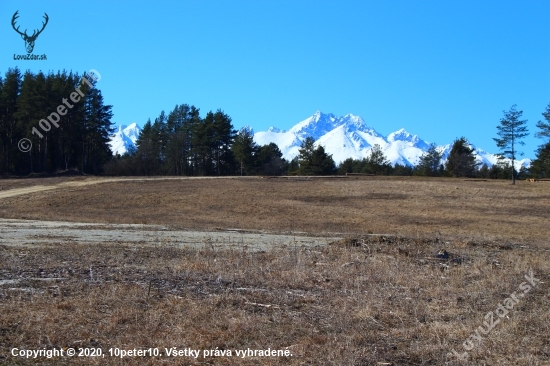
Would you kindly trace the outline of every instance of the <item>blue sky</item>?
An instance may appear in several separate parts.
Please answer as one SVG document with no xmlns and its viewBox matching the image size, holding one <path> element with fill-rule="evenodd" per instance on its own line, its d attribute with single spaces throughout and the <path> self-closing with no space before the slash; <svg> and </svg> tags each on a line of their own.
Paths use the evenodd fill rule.
<svg viewBox="0 0 550 366">
<path fill-rule="evenodd" d="M 128 1 L 19 1 L 1 0 L 0 5 L 0 74 L 17 65 L 21 70 L 44 71 L 71 70 L 81 72 L 96 68 L 103 77 L 98 84 L 108 104 L 113 106 L 115 124 L 145 123 L 148 118 L 154 119 L 162 110 L 169 111 L 177 104 L 193 104 L 201 109 L 201 114 L 220 108 L 232 117 L 235 128 L 250 124 L 257 132 L 272 126 L 286 129 L 320 110 L 326 113 L 359 115 L 380 133 L 387 134 L 402 127 L 428 141 L 444 145 L 463 135 L 480 148 L 493 152 L 497 151 L 493 138 L 503 111 L 515 104 L 523 111 L 531 132 L 523 149 L 527 157 L 534 157 L 534 149 L 543 142 L 533 137 L 536 123 L 550 101 L 550 0 L 492 1 L 447 0 L 391 1 L 256 0 Z M 13 54 L 26 54 L 23 41 L 11 27 L 11 18 L 18 9 L 20 30 L 40 28 L 44 11 L 49 15 L 49 23 L 36 42 L 34 54 L 47 54 L 48 61 L 14 61 Z"/>
</svg>

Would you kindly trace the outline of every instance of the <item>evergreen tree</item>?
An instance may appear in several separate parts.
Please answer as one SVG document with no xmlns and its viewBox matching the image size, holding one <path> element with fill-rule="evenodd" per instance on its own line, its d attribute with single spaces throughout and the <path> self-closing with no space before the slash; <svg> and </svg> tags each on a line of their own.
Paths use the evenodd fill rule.
<svg viewBox="0 0 550 366">
<path fill-rule="evenodd" d="M 304 175 L 313 175 L 314 167 L 312 166 L 313 156 L 313 152 L 315 149 L 315 140 L 311 137 L 307 137 L 304 141 L 303 139 L 301 146 L 299 150 L 298 160 L 299 168 L 299 174 Z"/>
<path fill-rule="evenodd" d="M 8 69 L 2 82 L 2 87 L 0 95 L 0 166 L 1 164 L 0 172 L 5 173 L 18 173 L 23 172 L 17 168 L 26 163 L 30 162 L 30 155 L 29 160 L 23 159 L 17 148 L 18 140 L 24 137 L 24 133 L 18 125 L 16 117 L 17 107 L 17 101 L 22 85 L 22 81 L 21 74 L 18 68 L 13 69 Z"/>
<path fill-rule="evenodd" d="M 510 179 L 512 175 L 511 170 L 511 165 L 508 161 L 504 161 L 500 160 L 497 164 L 493 164 L 489 170 L 488 174 L 488 178 L 493 179 Z"/>
<path fill-rule="evenodd" d="M 156 155 L 155 150 L 153 146 L 153 140 L 152 135 L 153 133 L 151 120 L 149 119 L 142 128 L 137 140 L 136 141 L 136 151 L 134 159 L 138 167 L 139 174 L 148 175 L 153 175 L 156 171 Z"/>
<path fill-rule="evenodd" d="M 0 104 L 0 173 L 18 174 L 39 173 L 48 173 L 60 170 L 76 169 L 86 173 L 98 174 L 103 164 L 112 158 L 108 143 L 111 127 L 111 106 L 105 105 L 100 90 L 96 88 L 94 82 L 71 72 L 62 71 L 45 75 L 42 71 L 35 74 L 27 70 L 22 79 L 18 69 L 10 70 L 6 74 L 6 78 L 1 81 Z M 23 138 L 31 139 L 32 149 L 28 152 L 18 151 L 18 141 Z M 78 87 L 83 96 L 78 96 L 79 102 L 71 102 L 70 96 Z M 5 142 L 11 141 L 11 145 Z"/>
<path fill-rule="evenodd" d="M 420 158 L 419 164 L 415 167 L 415 173 L 419 175 L 430 176 L 437 176 L 441 175 L 441 168 L 440 161 L 441 163 L 442 154 L 437 149 L 437 145 L 434 143 L 432 143 L 429 148 Z"/>
<path fill-rule="evenodd" d="M 289 163 L 288 168 L 288 174 L 291 175 L 295 175 L 299 174 L 299 170 L 300 166 L 299 161 L 299 156 L 295 156 Z"/>
<path fill-rule="evenodd" d="M 468 177 L 470 178 L 475 176 L 477 169 L 480 163 L 477 163 L 473 150 L 464 136 L 455 140 L 451 149 L 445 168 L 450 175 L 456 177 Z"/>
<path fill-rule="evenodd" d="M 546 121 L 538 121 L 537 126 L 540 130 L 534 135 L 537 137 L 542 138 L 547 140 L 547 143 L 542 145 L 537 149 L 537 153 L 536 158 L 531 164 L 531 172 L 535 177 L 540 178 L 550 178 L 550 103 L 547 107 L 546 111 L 542 113 Z"/>
<path fill-rule="evenodd" d="M 287 161 L 283 158 L 283 154 L 275 143 L 269 143 L 271 144 L 260 146 L 257 155 L 257 164 L 260 174 L 264 175 L 268 175 L 272 176 L 281 175 L 287 170 Z"/>
<path fill-rule="evenodd" d="M 488 165 L 484 163 L 480 168 L 477 173 L 477 176 L 480 178 L 489 178 L 489 169 Z"/>
<path fill-rule="evenodd" d="M 232 153 L 230 149 L 237 131 L 233 129 L 232 121 L 229 115 L 218 109 L 214 114 L 213 132 L 214 132 L 213 138 L 214 154 L 216 170 L 217 175 L 228 175 L 233 173 L 234 162 Z"/>
<path fill-rule="evenodd" d="M 364 169 L 363 167 L 362 172 L 370 174 L 388 174 L 391 170 L 391 163 L 387 159 L 382 150 L 379 144 L 375 144 L 372 148 L 369 157 L 366 159 Z"/>
<path fill-rule="evenodd" d="M 392 171 L 392 175 L 399 176 L 409 176 L 413 175 L 413 171 L 414 171 L 413 167 L 408 165 L 402 165 L 398 163 L 396 163 L 393 168 Z"/>
<path fill-rule="evenodd" d="M 542 113 L 543 117 L 544 117 L 545 121 L 538 121 L 537 126 L 540 130 L 535 135 L 535 137 L 541 138 L 545 138 L 550 139 L 550 102 L 548 106 L 547 105 L 546 111 Z"/>
<path fill-rule="evenodd" d="M 339 165 L 338 170 L 338 174 L 344 175 L 347 173 L 354 173 L 354 169 L 353 171 L 354 165 L 354 159 L 352 158 L 348 158 L 345 160 Z"/>
<path fill-rule="evenodd" d="M 253 140 L 253 136 L 249 129 L 243 128 L 237 134 L 231 147 L 231 149 L 238 164 L 238 173 L 241 175 L 253 175 L 256 171 L 256 158 L 259 148 Z"/>
<path fill-rule="evenodd" d="M 183 104 L 175 107 L 168 116 L 166 126 L 166 134 L 165 153 L 166 155 L 164 171 L 168 174 L 173 175 L 189 175 L 193 174 L 192 155 L 192 147 L 191 143 L 192 131 L 195 125 L 200 121 L 199 110 L 193 106 Z"/>
<path fill-rule="evenodd" d="M 83 132 L 82 137 L 82 147 L 79 167 L 82 171 L 95 174 L 99 174 L 102 166 L 113 157 L 109 146 L 110 136 L 113 132 L 111 119 L 113 115 L 112 110 L 112 106 L 104 104 L 103 97 L 100 90 L 95 87 L 87 91 L 85 99 L 84 106 L 86 113 L 83 119 L 84 126 L 80 126 L 79 130 Z M 70 113 L 67 114 L 65 120 L 74 116 Z M 69 92 L 67 89 L 63 92 Z M 69 169 L 66 165 L 65 169 Z M 73 112 L 78 112 L 78 109 Z"/>
<path fill-rule="evenodd" d="M 320 145 L 315 149 L 315 143 L 312 137 L 307 137 L 302 143 L 301 147 L 299 150 L 299 173 L 302 175 L 330 175 L 335 173 L 336 167 L 331 155 L 326 153 L 323 146 Z"/>
<path fill-rule="evenodd" d="M 532 161 L 530 169 L 533 176 L 537 178 L 550 178 L 550 141 L 537 149 L 536 159 Z"/>
<path fill-rule="evenodd" d="M 326 153 L 323 146 L 319 145 L 313 152 L 312 161 L 311 167 L 313 167 L 313 175 L 330 175 L 335 174 L 336 170 L 336 166 L 334 160 L 332 159 L 332 155 Z"/>
<path fill-rule="evenodd" d="M 508 158 L 511 160 L 512 178 L 512 184 L 515 184 L 515 179 L 516 177 L 514 165 L 517 157 L 524 154 L 516 149 L 517 145 L 523 146 L 525 143 L 520 140 L 528 135 L 527 120 L 521 120 L 522 111 L 516 111 L 516 105 L 513 105 L 508 112 L 503 111 L 504 115 L 500 122 L 500 124 L 497 128 L 499 138 L 494 138 L 494 139 L 502 153 L 498 154 L 500 159 Z"/>
</svg>

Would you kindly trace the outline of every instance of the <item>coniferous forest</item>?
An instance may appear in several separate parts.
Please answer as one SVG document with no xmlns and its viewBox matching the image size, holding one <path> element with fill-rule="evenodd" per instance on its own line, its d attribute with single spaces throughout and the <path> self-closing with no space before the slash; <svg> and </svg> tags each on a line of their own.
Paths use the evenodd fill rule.
<svg viewBox="0 0 550 366">
<path fill-rule="evenodd" d="M 111 153 L 107 143 L 111 132 L 111 106 L 104 104 L 101 92 L 93 86 L 93 79 L 83 81 L 83 75 L 76 73 L 63 71 L 56 73 L 45 74 L 41 72 L 34 74 L 30 72 L 22 73 L 18 68 L 7 70 L 4 78 L 0 78 L 0 174 L 25 175 L 36 173 L 40 174 L 72 169 L 89 174 L 101 174 L 103 165 L 111 159 Z M 23 137 L 31 141 L 32 147 L 29 152 L 21 152 L 18 143 Z M 74 99 L 79 101 L 74 103 L 70 97 L 73 92 Z"/>
<path fill-rule="evenodd" d="M 76 171 L 87 174 L 130 175 L 185 175 L 189 176 L 224 175 L 283 175 L 287 174 L 320 175 L 355 173 L 382 175 L 404 175 L 470 177 L 501 179 L 533 177 L 550 178 L 549 141 L 540 146 L 530 168 L 514 172 L 505 160 L 490 167 L 476 163 L 474 153 L 465 136 L 455 140 L 446 164 L 443 164 L 441 154 L 434 145 L 421 157 L 417 166 L 390 165 L 378 144 L 374 146 L 370 156 L 361 160 L 347 159 L 337 166 L 322 146 L 316 146 L 311 138 L 304 140 L 299 155 L 291 161 L 286 161 L 276 144 L 259 146 L 254 142 L 252 133 L 247 129 L 235 130 L 230 116 L 221 110 L 207 112 L 202 118 L 197 107 L 185 104 L 177 105 L 169 114 L 162 111 L 158 117 L 145 123 L 136 144 L 137 148 L 124 156 L 112 156 L 108 143 L 113 130 L 112 106 L 105 104 L 101 93 L 93 79 L 73 72 L 42 73 L 22 72 L 18 68 L 8 70 L 0 81 L 0 175 L 45 175 L 68 171 Z M 536 136 L 546 140 L 550 137 L 550 104 L 542 115 L 545 121 L 539 121 Z M 502 126 L 510 126 L 509 116 L 522 117 L 514 105 L 501 122 Z M 22 152 L 19 142 L 26 138 L 33 147 L 27 152 Z M 510 122 L 522 126 L 527 122 L 518 119 Z"/>
</svg>

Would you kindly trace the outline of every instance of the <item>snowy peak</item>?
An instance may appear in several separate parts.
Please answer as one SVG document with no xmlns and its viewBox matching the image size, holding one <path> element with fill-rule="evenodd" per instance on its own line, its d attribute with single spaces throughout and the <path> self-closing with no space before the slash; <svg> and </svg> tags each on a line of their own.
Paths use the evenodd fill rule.
<svg viewBox="0 0 550 366">
<path fill-rule="evenodd" d="M 125 125 L 120 125 L 114 134 L 110 136 L 109 145 L 113 155 L 120 154 L 118 155 L 123 155 L 128 152 L 135 149 L 135 144 L 139 136 L 141 129 L 135 122 L 127 126 Z"/>
<path fill-rule="evenodd" d="M 135 122 L 127 126 L 120 126 L 121 128 L 122 133 L 134 142 L 137 140 L 141 131 L 140 127 Z"/>
<path fill-rule="evenodd" d="M 387 138 L 388 141 L 403 141 L 412 142 L 418 136 L 414 135 L 414 136 L 408 132 L 403 128 L 399 130 L 391 133 L 390 133 Z"/>
<path fill-rule="evenodd" d="M 288 131 L 291 132 L 305 139 L 305 138 L 309 136 L 317 139 L 330 131 L 335 128 L 338 124 L 334 115 L 330 114 L 324 114 L 320 111 L 317 111 L 314 115 L 298 123 Z"/>
<path fill-rule="evenodd" d="M 252 135 L 254 135 L 254 131 L 252 127 L 248 125 L 246 125 L 239 129 L 239 132 L 247 132 Z"/>
<path fill-rule="evenodd" d="M 417 165 L 423 153 L 429 149 L 429 143 L 410 133 L 403 128 L 386 136 L 381 135 L 373 128 L 368 126 L 360 116 L 348 114 L 342 117 L 338 117 L 331 113 L 325 114 L 317 110 L 311 117 L 299 122 L 286 131 L 271 126 L 268 131 L 254 133 L 254 139 L 257 144 L 264 145 L 272 142 L 278 145 L 285 159 L 291 160 L 298 155 L 301 143 L 308 137 L 312 137 L 318 145 L 322 145 L 328 153 L 332 155 L 336 163 L 340 163 L 348 158 L 360 159 L 368 157 L 374 145 L 378 144 L 388 159 L 392 164 Z M 477 160 L 490 166 L 497 163 L 497 157 L 473 146 Z M 451 144 L 436 147 L 443 154 L 442 163 L 446 161 L 451 149 Z M 529 164 L 529 158 L 517 162 L 519 166 Z"/>
<path fill-rule="evenodd" d="M 263 145 L 273 142 L 279 146 L 285 158 L 290 159 L 297 155 L 301 143 L 308 137 L 312 137 L 317 143 L 323 145 L 332 154 L 334 159 L 338 162 L 350 157 L 358 159 L 368 156 L 371 147 L 376 143 L 385 148 L 388 144 L 384 137 L 366 124 L 364 120 L 359 116 L 348 114 L 342 117 L 338 117 L 331 113 L 326 114 L 317 110 L 312 116 L 299 122 L 286 131 L 271 127 L 267 131 L 255 133 L 254 138 L 258 144 Z"/>
<path fill-rule="evenodd" d="M 399 143 L 399 142 L 411 144 L 411 146 L 417 147 L 423 150 L 427 150 L 429 148 L 429 144 L 417 136 L 412 134 L 408 132 L 403 128 L 399 130 L 391 133 L 387 137 L 387 141 L 390 143 Z"/>
</svg>

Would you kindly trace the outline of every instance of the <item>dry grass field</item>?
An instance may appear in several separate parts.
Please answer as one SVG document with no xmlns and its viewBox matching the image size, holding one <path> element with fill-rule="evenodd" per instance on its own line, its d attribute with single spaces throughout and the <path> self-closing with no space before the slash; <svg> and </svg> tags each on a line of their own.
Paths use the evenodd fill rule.
<svg viewBox="0 0 550 366">
<path fill-rule="evenodd" d="M 519 241 L 544 241 L 550 237 L 550 182 L 531 183 L 520 181 L 515 187 L 506 181 L 467 181 L 459 179 L 430 179 L 387 177 L 369 178 L 363 179 L 322 179 L 305 181 L 282 179 L 204 179 L 124 181 L 71 187 L 2 199 L 0 206 L 0 217 L 86 222 L 164 224 L 196 229 L 236 228 L 277 232 L 304 232 L 316 235 L 335 232 L 349 234 L 386 233 L 408 236 L 445 235 Z"/>
<path fill-rule="evenodd" d="M 256 251 L 204 247 L 182 248 L 167 244 L 139 245 L 124 243 L 83 244 L 63 243 L 32 247 L 0 246 L 0 364 L 183 365 L 464 365 L 550 365 L 550 245 L 550 184 L 519 182 L 515 187 L 504 181 L 468 181 L 452 179 L 371 178 L 334 180 L 240 179 L 129 181 L 76 186 L 0 198 L 0 217 L 81 222 L 144 223 L 194 229 L 236 228 L 283 233 L 303 232 L 319 236 L 340 232 L 345 239 L 317 247 L 293 246 Z M 232 357 L 109 357 L 108 349 L 167 348 L 233 351 Z M 106 357 L 22 359 L 9 354 L 12 349 L 101 348 Z M 289 349 L 291 357 L 236 357 L 234 350 Z M 23 188 L 4 180 L 0 185 L 14 189 Z M 467 353 L 467 361 L 460 361 L 453 352 Z M 506 315 L 498 308 L 503 303 L 511 306 Z M 27 181 L 28 186 L 44 184 L 40 179 Z"/>
</svg>

